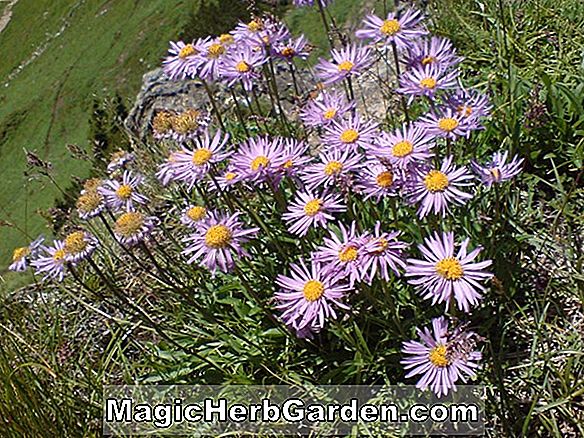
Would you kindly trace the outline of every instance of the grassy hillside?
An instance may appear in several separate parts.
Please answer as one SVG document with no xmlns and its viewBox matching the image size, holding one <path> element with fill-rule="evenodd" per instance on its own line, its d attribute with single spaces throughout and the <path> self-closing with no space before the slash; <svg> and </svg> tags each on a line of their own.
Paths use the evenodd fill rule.
<svg viewBox="0 0 584 438">
<path fill-rule="evenodd" d="M 0 226 L 0 272 L 4 272 L 10 260 L 12 248 L 26 243 L 28 234 L 34 237 L 41 232 L 47 232 L 44 221 L 35 211 L 51 207 L 59 193 L 57 188 L 42 181 L 28 181 L 23 174 L 26 164 L 23 148 L 37 152 L 42 159 L 53 163 L 55 180 L 62 186 L 67 186 L 73 175 L 82 177 L 88 171 L 88 163 L 74 160 L 67 151 L 66 145 L 71 143 L 86 147 L 93 101 L 118 93 L 130 101 L 137 92 L 144 73 L 158 65 L 170 39 L 209 31 L 205 27 L 220 25 L 234 15 L 242 13 L 241 1 L 221 2 L 222 13 L 218 15 L 220 1 L 198 0 L 171 1 L 153 0 L 142 2 L 131 0 L 29 0 L 18 2 L 13 8 L 12 20 L 0 35 L 0 170 L 3 182 L 0 188 L 0 219 L 16 226 Z M 206 13 L 220 17 L 216 22 L 200 26 L 193 23 L 209 23 L 209 19 L 199 20 Z"/>
</svg>

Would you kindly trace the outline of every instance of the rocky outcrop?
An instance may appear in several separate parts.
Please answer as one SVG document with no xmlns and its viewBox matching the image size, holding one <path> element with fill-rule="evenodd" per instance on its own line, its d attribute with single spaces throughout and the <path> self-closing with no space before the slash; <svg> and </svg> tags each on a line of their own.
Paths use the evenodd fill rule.
<svg viewBox="0 0 584 438">
<path fill-rule="evenodd" d="M 132 135 L 142 140 L 149 134 L 152 120 L 157 112 L 163 110 L 178 112 L 193 108 L 211 110 L 210 102 L 203 84 L 197 80 L 186 80 L 174 81 L 167 78 L 162 69 L 162 67 L 144 74 L 142 87 L 124 124 Z M 387 116 L 387 107 L 398 105 L 399 98 L 392 89 L 396 78 L 386 62 L 379 62 L 375 74 L 364 75 L 353 80 L 355 91 L 359 98 L 356 103 L 360 114 L 367 118 L 382 119 Z M 283 109 L 289 119 L 294 119 L 301 104 L 316 87 L 316 81 L 310 69 L 298 71 L 297 78 L 301 86 L 301 96 L 295 96 L 292 78 L 286 65 L 279 64 L 276 68 L 276 76 Z M 213 95 L 222 113 L 233 106 L 233 99 L 230 91 L 225 85 L 213 84 Z M 244 108 L 248 103 L 242 94 L 240 87 L 236 86 L 235 91 L 239 104 Z M 267 90 L 260 88 L 259 93 L 267 100 Z M 339 83 L 338 90 L 344 90 L 343 85 Z M 266 117 L 276 116 L 271 114 Z"/>
<path fill-rule="evenodd" d="M 149 132 L 150 123 L 156 112 L 163 110 L 173 110 L 179 112 L 189 108 L 199 108 L 208 106 L 207 93 L 199 81 L 191 80 L 173 81 L 167 78 L 162 69 L 162 67 L 144 74 L 143 79 L 143 85 L 125 122 L 126 128 L 134 135 L 141 139 L 145 138 Z"/>
</svg>

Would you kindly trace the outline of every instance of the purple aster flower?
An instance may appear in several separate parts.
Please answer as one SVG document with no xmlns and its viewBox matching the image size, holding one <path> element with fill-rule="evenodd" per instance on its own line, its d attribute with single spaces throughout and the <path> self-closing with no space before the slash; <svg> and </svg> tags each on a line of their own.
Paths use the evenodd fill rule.
<svg viewBox="0 0 584 438">
<path fill-rule="evenodd" d="M 459 137 L 469 137 L 472 130 L 478 129 L 479 127 L 475 120 L 470 120 L 457 112 L 451 108 L 442 108 L 437 111 L 433 111 L 421 118 L 418 124 L 421 128 L 425 129 L 426 133 L 434 137 L 440 137 L 455 140 Z"/>
<path fill-rule="evenodd" d="M 459 64 L 464 59 L 456 55 L 456 50 L 450 40 L 441 37 L 433 36 L 428 39 L 419 39 L 411 46 L 405 56 L 406 62 L 409 68 L 417 69 L 418 68 L 423 68 L 430 65 L 436 67 L 439 71 L 444 71 Z"/>
<path fill-rule="evenodd" d="M 35 269 L 35 274 L 43 276 L 41 280 L 54 279 L 60 282 L 63 280 L 65 274 L 66 264 L 65 258 L 66 254 L 64 247 L 64 242 L 59 240 L 55 240 L 52 247 L 41 246 L 42 255 L 39 254 L 36 259 L 31 262 L 31 266 Z"/>
<path fill-rule="evenodd" d="M 473 332 L 466 331 L 459 326 L 448 331 L 448 322 L 445 317 L 432 319 L 432 332 L 427 327 L 422 330 L 417 329 L 417 333 L 421 341 L 410 341 L 404 342 L 402 352 L 408 356 L 401 361 L 405 369 L 409 371 L 406 378 L 418 375 L 422 376 L 415 386 L 424 391 L 429 387 L 437 396 L 447 395 L 450 390 L 456 391 L 455 383 L 460 380 L 465 383 L 468 378 L 475 377 L 475 369 L 479 366 L 476 362 L 480 361 L 482 357 L 480 351 L 475 351 L 476 341 L 480 338 Z"/>
<path fill-rule="evenodd" d="M 346 211 L 346 206 L 342 204 L 340 196 L 331 194 L 327 194 L 317 195 L 310 192 L 300 192 L 296 194 L 296 199 L 289 205 L 287 213 L 283 213 L 283 219 L 290 224 L 289 231 L 300 236 L 304 236 L 308 231 L 311 226 L 316 227 L 325 227 L 328 221 L 334 219 L 331 213 L 341 212 Z"/>
<path fill-rule="evenodd" d="M 340 236 L 333 230 L 330 231 L 330 238 L 324 238 L 323 245 L 319 247 L 314 256 L 315 260 L 321 263 L 323 269 L 340 275 L 342 279 L 347 279 L 352 288 L 356 282 L 360 282 L 365 271 L 364 264 L 366 253 L 365 245 L 368 237 L 357 235 L 356 224 L 353 220 L 349 229 L 346 229 L 342 223 L 339 223 Z"/>
<path fill-rule="evenodd" d="M 474 262 L 483 248 L 479 247 L 467 254 L 467 249 L 469 242 L 468 238 L 463 241 L 457 254 L 455 256 L 454 233 L 450 232 L 443 232 L 441 237 L 436 231 L 433 236 L 424 239 L 425 245 L 417 245 L 425 260 L 413 259 L 407 259 L 406 277 L 413 277 L 407 282 L 415 286 L 424 299 L 432 299 L 432 305 L 445 302 L 447 309 L 452 298 L 456 300 L 458 308 L 468 313 L 471 306 L 475 306 L 482 297 L 480 293 L 486 289 L 481 283 L 494 275 L 484 270 L 493 263 L 490 259 L 480 262 Z"/>
<path fill-rule="evenodd" d="M 187 226 L 191 228 L 195 228 L 201 225 L 201 224 L 208 216 L 208 212 L 206 208 L 202 206 L 194 205 L 190 205 L 182 211 L 180 220 L 182 224 Z"/>
<path fill-rule="evenodd" d="M 318 127 L 328 125 L 334 121 L 338 121 L 342 119 L 344 115 L 355 109 L 355 102 L 347 102 L 346 98 L 341 93 L 334 91 L 324 91 L 318 95 L 316 99 L 309 100 L 305 107 L 301 111 L 300 118 L 306 126 Z"/>
<path fill-rule="evenodd" d="M 285 176 L 296 178 L 299 172 L 303 171 L 305 167 L 312 159 L 307 153 L 309 146 L 306 142 L 290 138 L 283 138 L 284 157 L 282 167 L 282 171 Z"/>
<path fill-rule="evenodd" d="M 487 95 L 481 93 L 475 90 L 468 90 L 460 89 L 448 97 L 447 104 L 454 109 L 456 113 L 464 119 L 469 119 L 474 120 L 478 123 L 482 117 L 489 117 L 492 106 L 491 106 Z"/>
<path fill-rule="evenodd" d="M 362 263 L 363 269 L 363 274 L 362 279 L 371 284 L 376 274 L 379 273 L 382 279 L 386 281 L 390 281 L 390 269 L 396 276 L 400 276 L 399 268 L 406 269 L 406 264 L 403 258 L 404 252 L 408 245 L 397 238 L 402 234 L 398 231 L 390 232 L 381 232 L 381 223 L 377 221 L 373 233 L 366 233 L 367 240 L 364 249 L 365 255 Z"/>
<path fill-rule="evenodd" d="M 238 170 L 230 166 L 222 173 L 215 177 L 220 188 L 224 191 L 228 190 L 237 183 L 242 180 L 243 176 L 238 172 Z M 211 190 L 217 189 L 213 183 Z"/>
<path fill-rule="evenodd" d="M 291 38 L 277 43 L 272 46 L 271 52 L 274 57 L 291 62 L 294 58 L 307 59 L 309 55 L 309 51 L 307 49 L 308 40 L 302 35 L 297 38 Z"/>
<path fill-rule="evenodd" d="M 187 44 L 181 41 L 175 42 L 170 42 L 169 56 L 163 62 L 163 68 L 166 75 L 172 80 L 183 79 L 189 77 L 193 78 L 197 75 L 198 69 L 202 61 L 200 54 L 203 50 L 205 40 L 199 39 Z"/>
<path fill-rule="evenodd" d="M 114 211 L 124 210 L 129 211 L 134 210 L 135 204 L 147 204 L 148 198 L 141 194 L 136 189 L 144 182 L 144 177 L 138 174 L 134 175 L 131 171 L 126 170 L 122 177 L 122 181 L 114 180 L 108 180 L 104 182 L 103 186 L 99 187 L 98 191 L 105 199 L 106 205 Z"/>
<path fill-rule="evenodd" d="M 261 74 L 261 67 L 267 60 L 263 50 L 253 50 L 248 46 L 240 44 L 226 56 L 224 60 L 222 74 L 230 87 L 239 82 L 240 82 L 246 91 L 251 91 L 254 85 L 254 81 L 260 78 Z"/>
<path fill-rule="evenodd" d="M 198 261 L 214 274 L 218 269 L 223 272 L 230 272 L 235 265 L 235 258 L 249 257 L 249 253 L 241 246 L 257 233 L 258 228 L 244 228 L 237 212 L 230 216 L 219 213 L 209 213 L 209 219 L 201 223 L 194 233 L 183 240 L 190 243 L 182 253 L 189 256 L 188 264 Z"/>
<path fill-rule="evenodd" d="M 362 167 L 361 161 L 363 157 L 358 153 L 354 153 L 349 149 L 342 150 L 335 148 L 319 153 L 317 163 L 307 166 L 301 176 L 301 178 L 308 188 L 312 190 L 318 187 L 322 188 L 326 188 L 330 186 L 347 186 L 352 178 L 351 174 Z"/>
<path fill-rule="evenodd" d="M 344 79 L 359 75 L 368 68 L 372 64 L 374 60 L 372 52 L 370 48 L 360 46 L 355 44 L 351 44 L 339 50 L 333 49 L 331 52 L 332 58 L 332 62 L 321 58 L 315 68 L 317 77 L 323 81 L 326 86 L 343 80 Z"/>
<path fill-rule="evenodd" d="M 236 173 L 241 174 L 244 179 L 255 183 L 268 182 L 275 185 L 278 184 L 282 176 L 281 170 L 286 161 L 287 156 L 282 139 L 278 138 L 273 139 L 263 136 L 249 138 L 246 142 L 242 143 L 237 151 L 232 158 L 231 164 L 234 168 Z"/>
<path fill-rule="evenodd" d="M 164 163 L 160 164 L 156 173 L 156 178 L 160 181 L 163 186 L 167 186 L 170 182 L 176 180 L 175 170 L 176 172 L 176 161 L 181 151 L 171 151 L 167 157 Z"/>
<path fill-rule="evenodd" d="M 409 96 L 408 101 L 410 104 L 416 96 L 426 96 L 433 98 L 437 91 L 442 90 L 456 88 L 457 86 L 458 71 L 454 70 L 450 71 L 442 70 L 437 66 L 433 64 L 428 65 L 410 70 L 401 75 L 400 80 L 400 86 L 396 91 Z"/>
<path fill-rule="evenodd" d="M 413 164 L 418 164 L 423 163 L 430 159 L 433 155 L 430 150 L 435 144 L 433 138 L 426 133 L 424 129 L 415 124 L 404 124 L 402 128 L 396 130 L 391 133 L 382 132 L 372 152 L 380 157 L 387 158 L 391 164 L 397 168 L 404 170 L 408 168 Z"/>
<path fill-rule="evenodd" d="M 76 209 L 78 214 L 80 218 L 84 220 L 88 220 L 100 214 L 104 210 L 106 205 L 104 198 L 97 189 L 92 190 L 84 190 L 80 195 L 76 202 Z"/>
<path fill-rule="evenodd" d="M 408 48 L 416 40 L 427 33 L 422 24 L 422 14 L 418 11 L 409 8 L 398 17 L 395 13 L 389 13 L 385 20 L 373 14 L 367 15 L 363 22 L 363 28 L 356 31 L 357 38 L 364 39 L 370 39 L 383 48 L 387 48 L 393 43 L 399 49 Z"/>
<path fill-rule="evenodd" d="M 246 24 L 240 22 L 236 27 L 233 33 L 236 41 L 247 44 L 253 47 L 259 47 L 272 46 L 290 38 L 290 33 L 286 26 L 281 21 L 273 19 L 269 17 L 256 17 Z"/>
<path fill-rule="evenodd" d="M 276 20 L 268 16 L 267 16 L 262 19 L 264 29 L 254 34 L 249 38 L 250 44 L 254 44 L 258 47 L 263 48 L 270 48 L 292 38 L 289 30 L 283 22 L 279 20 Z"/>
<path fill-rule="evenodd" d="M 417 212 L 420 218 L 424 218 L 431 210 L 434 214 L 440 214 L 445 217 L 449 204 L 462 205 L 474 196 L 473 195 L 462 191 L 458 188 L 473 185 L 469 182 L 473 177 L 464 166 L 457 168 L 452 162 L 454 157 L 448 156 L 444 160 L 439 170 L 430 168 L 425 168 L 417 169 L 408 194 L 411 202 L 420 204 Z"/>
<path fill-rule="evenodd" d="M 395 196 L 402 185 L 400 175 L 394 171 L 391 167 L 377 160 L 371 160 L 363 165 L 363 169 L 358 176 L 356 187 L 357 190 L 365 195 L 364 200 L 372 198 L 377 202 L 387 196 Z"/>
<path fill-rule="evenodd" d="M 497 184 L 511 179 L 520 173 L 522 169 L 522 164 L 524 160 L 514 156 L 511 161 L 507 164 L 508 151 L 496 152 L 489 163 L 484 166 L 479 165 L 475 160 L 471 160 L 471 168 L 485 186 L 489 187 L 493 184 Z"/>
<path fill-rule="evenodd" d="M 325 132 L 322 138 L 322 143 L 328 148 L 337 148 L 341 150 L 348 149 L 355 153 L 358 147 L 368 150 L 374 147 L 375 141 L 379 133 L 378 128 L 378 124 L 370 121 L 364 121 L 358 116 L 354 116 L 346 120 L 334 121 L 329 125 L 325 127 Z"/>
<path fill-rule="evenodd" d="M 259 17 L 254 17 L 251 21 L 247 23 L 239 22 L 236 26 L 232 33 L 236 42 L 248 41 L 257 39 L 256 35 L 265 30 L 265 24 L 263 19 Z"/>
<path fill-rule="evenodd" d="M 219 37 L 208 41 L 204 44 L 202 52 L 200 56 L 201 58 L 201 62 L 199 75 L 202 79 L 213 82 L 217 80 L 221 77 L 223 66 L 223 61 L 230 49 L 229 44 L 229 40 L 224 36 L 223 38 Z"/>
<path fill-rule="evenodd" d="M 32 242 L 27 246 L 23 247 L 15 248 L 13 252 L 12 262 L 9 266 L 9 270 L 17 272 L 21 272 L 25 271 L 29 264 L 37 255 L 40 250 L 45 239 L 44 236 L 40 236 Z"/>
<path fill-rule="evenodd" d="M 348 306 L 342 302 L 346 293 L 352 289 L 341 282 L 340 275 L 325 270 L 313 259 L 309 269 L 301 259 L 299 264 L 291 264 L 291 276 L 278 275 L 276 282 L 282 289 L 274 295 L 277 302 L 276 308 L 282 312 L 281 317 L 285 323 L 304 334 L 307 327 L 312 331 L 318 331 L 323 328 L 327 319 L 337 319 L 335 308 L 349 310 Z"/>
<path fill-rule="evenodd" d="M 63 241 L 64 245 L 63 248 L 65 251 L 65 261 L 75 263 L 85 259 L 89 258 L 98 246 L 98 241 L 95 236 L 88 232 L 82 230 L 73 232 L 66 236 Z"/>
<path fill-rule="evenodd" d="M 135 155 L 129 152 L 125 151 L 118 151 L 113 153 L 107 167 L 107 172 L 111 173 L 119 169 L 124 169 L 128 163 L 132 163 L 135 159 Z"/>
<path fill-rule="evenodd" d="M 116 220 L 114 227 L 114 233 L 117 239 L 121 244 L 129 247 L 134 246 L 148 238 L 152 232 L 158 220 L 154 217 L 145 216 L 143 213 L 131 211 L 129 211 L 120 215 Z"/>
<path fill-rule="evenodd" d="M 225 151 L 226 145 L 229 139 L 229 134 L 223 134 L 219 129 L 211 139 L 207 130 L 202 138 L 196 138 L 193 142 L 193 148 L 184 147 L 178 152 L 173 155 L 174 180 L 185 182 L 190 190 L 198 181 L 205 177 L 210 170 L 213 164 L 220 162 L 229 157 L 230 153 Z"/>
</svg>

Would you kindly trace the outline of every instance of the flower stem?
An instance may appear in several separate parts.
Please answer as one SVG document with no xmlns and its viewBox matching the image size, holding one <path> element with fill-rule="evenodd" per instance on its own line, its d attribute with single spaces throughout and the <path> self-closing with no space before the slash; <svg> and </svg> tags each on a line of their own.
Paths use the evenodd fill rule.
<svg viewBox="0 0 584 438">
<path fill-rule="evenodd" d="M 202 82 L 207 93 L 212 106 L 219 123 L 223 132 L 227 132 L 223 122 L 221 114 L 218 108 L 218 106 L 214 97 L 211 89 L 206 81 L 202 79 Z"/>
<path fill-rule="evenodd" d="M 398 86 L 399 86 L 400 78 L 401 74 L 400 70 L 398 53 L 397 48 L 395 42 L 392 42 L 392 49 L 395 66 L 396 72 L 396 78 Z M 401 97 L 401 101 L 405 117 L 407 122 L 409 122 L 410 121 L 407 104 L 404 96 L 402 94 Z"/>
</svg>

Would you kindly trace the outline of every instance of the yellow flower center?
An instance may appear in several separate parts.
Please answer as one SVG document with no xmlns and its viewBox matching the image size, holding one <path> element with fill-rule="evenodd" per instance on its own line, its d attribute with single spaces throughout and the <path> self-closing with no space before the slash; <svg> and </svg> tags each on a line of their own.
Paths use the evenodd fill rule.
<svg viewBox="0 0 584 438">
<path fill-rule="evenodd" d="M 438 127 L 442 130 L 446 132 L 450 132 L 457 128 L 459 125 L 458 121 L 452 118 L 441 118 L 438 122 Z"/>
<path fill-rule="evenodd" d="M 219 224 L 211 227 L 207 230 L 205 237 L 205 242 L 207 246 L 214 249 L 218 249 L 227 247 L 231 241 L 232 237 L 232 232 L 227 226 Z"/>
<path fill-rule="evenodd" d="M 252 32 L 257 32 L 263 29 L 263 25 L 261 21 L 259 19 L 255 19 L 251 21 L 250 21 L 247 26 L 248 30 Z"/>
<path fill-rule="evenodd" d="M 429 353 L 428 357 L 431 363 L 435 366 L 440 367 L 444 367 L 448 366 L 450 362 L 447 357 L 447 349 L 445 345 L 436 345 Z"/>
<path fill-rule="evenodd" d="M 382 253 L 388 248 L 389 244 L 389 242 L 384 238 L 380 238 L 376 240 L 377 248 L 371 252 L 378 254 Z"/>
<path fill-rule="evenodd" d="M 321 298 L 324 293 L 325 289 L 323 283 L 319 281 L 315 280 L 310 280 L 305 283 L 303 289 L 303 293 L 306 300 L 310 302 L 313 302 Z"/>
<path fill-rule="evenodd" d="M 172 117 L 171 121 L 172 127 L 175 131 L 181 134 L 184 134 L 195 131 L 200 127 L 199 120 L 201 114 L 199 111 L 192 109 L 184 112 L 176 117 Z"/>
<path fill-rule="evenodd" d="M 182 59 L 193 55 L 197 52 L 195 48 L 194 48 L 192 44 L 186 44 L 180 51 L 178 56 Z"/>
<path fill-rule="evenodd" d="M 413 149 L 413 144 L 410 142 L 406 140 L 397 143 L 393 146 L 392 151 L 392 155 L 395 157 L 401 158 L 412 153 Z"/>
<path fill-rule="evenodd" d="M 251 67 L 247 62 L 242 60 L 237 63 L 235 67 L 238 72 L 242 73 L 246 73 L 250 71 Z"/>
<path fill-rule="evenodd" d="M 234 41 L 234 39 L 232 35 L 228 34 L 221 34 L 219 37 L 219 41 L 221 44 L 228 45 L 233 43 Z"/>
<path fill-rule="evenodd" d="M 53 260 L 55 261 L 59 261 L 63 260 L 66 254 L 64 249 L 60 249 L 56 251 L 55 252 L 53 255 Z"/>
<path fill-rule="evenodd" d="M 344 72 L 349 72 L 353 69 L 354 65 L 351 61 L 346 60 L 338 64 L 338 70 L 341 72 L 346 71 Z"/>
<path fill-rule="evenodd" d="M 207 164 L 210 159 L 211 159 L 213 155 L 212 151 L 206 148 L 200 148 L 202 149 L 197 149 L 194 153 L 192 159 L 193 164 L 200 166 Z"/>
<path fill-rule="evenodd" d="M 433 89 L 436 87 L 437 83 L 437 82 L 434 78 L 430 77 L 425 77 L 427 78 L 423 78 L 420 82 L 420 86 L 425 89 Z"/>
<path fill-rule="evenodd" d="M 187 211 L 186 214 L 191 220 L 195 221 L 199 221 L 204 218 L 207 212 L 206 208 L 201 206 L 194 206 Z"/>
<path fill-rule="evenodd" d="M 209 46 L 207 56 L 211 58 L 217 58 L 225 53 L 226 49 L 225 48 L 222 44 L 215 43 Z"/>
<path fill-rule="evenodd" d="M 79 211 L 84 212 L 90 212 L 98 208 L 103 199 L 99 193 L 95 191 L 87 192 L 79 197 L 76 203 L 76 207 Z"/>
<path fill-rule="evenodd" d="M 423 66 L 434 63 L 436 60 L 436 58 L 431 56 L 427 56 L 423 58 L 421 62 Z"/>
<path fill-rule="evenodd" d="M 97 178 L 90 178 L 85 181 L 83 187 L 86 192 L 93 191 L 97 190 L 97 189 L 101 184 L 101 179 Z"/>
<path fill-rule="evenodd" d="M 359 134 L 356 130 L 352 129 L 346 129 L 340 136 L 340 140 L 344 143 L 352 143 L 356 142 L 359 138 Z"/>
<path fill-rule="evenodd" d="M 127 200 L 131 197 L 133 189 L 130 185 L 123 184 L 115 192 L 118 197 L 122 200 Z"/>
<path fill-rule="evenodd" d="M 329 176 L 333 175 L 337 175 L 341 172 L 343 168 L 343 164 L 341 162 L 337 161 L 331 161 L 325 166 L 324 171 L 325 175 Z"/>
<path fill-rule="evenodd" d="M 78 231 L 70 234 L 65 238 L 64 245 L 64 249 L 66 253 L 72 254 L 76 254 L 82 252 L 86 248 L 88 244 L 85 239 L 85 235 L 82 231 Z"/>
<path fill-rule="evenodd" d="M 293 167 L 294 163 L 293 164 L 293 160 L 289 159 L 283 164 L 283 168 L 285 169 L 289 169 Z"/>
<path fill-rule="evenodd" d="M 257 157 L 252 161 L 251 166 L 250 166 L 253 171 L 257 171 L 260 167 L 266 168 L 270 163 L 270 159 L 267 157 L 262 155 Z"/>
<path fill-rule="evenodd" d="M 377 185 L 382 188 L 386 188 L 390 187 L 393 183 L 393 176 L 392 172 L 388 171 L 383 171 L 377 175 L 376 180 Z"/>
<path fill-rule="evenodd" d="M 442 277 L 448 280 L 457 280 L 463 277 L 463 269 L 459 261 L 453 257 L 449 257 L 439 261 L 435 267 L 437 273 Z"/>
<path fill-rule="evenodd" d="M 388 19 L 390 20 L 385 20 L 380 28 L 381 33 L 388 36 L 392 36 L 396 34 L 401 28 L 400 24 L 399 24 L 398 20 L 394 19 Z"/>
<path fill-rule="evenodd" d="M 139 232 L 142 227 L 144 223 L 144 217 L 142 213 L 136 212 L 126 212 L 119 217 L 116 221 L 115 226 L 115 233 L 121 236 L 126 237 L 130 237 L 135 235 Z"/>
<path fill-rule="evenodd" d="M 28 247 L 22 247 L 14 249 L 13 254 L 12 261 L 15 262 L 22 260 L 22 259 L 30 254 L 30 248 Z"/>
<path fill-rule="evenodd" d="M 472 115 L 473 111 L 472 107 L 471 107 L 467 105 L 460 105 L 457 107 L 457 111 L 460 115 L 461 114 L 466 117 L 468 117 Z"/>
<path fill-rule="evenodd" d="M 321 209 L 323 202 L 321 199 L 313 199 L 305 204 L 304 209 L 305 214 L 308 216 L 315 216 Z"/>
<path fill-rule="evenodd" d="M 497 168 L 494 168 L 490 169 L 490 172 L 493 177 L 496 181 L 499 181 L 501 177 L 501 173 L 499 169 Z"/>
<path fill-rule="evenodd" d="M 427 189 L 431 192 L 443 191 L 447 188 L 449 184 L 448 177 L 443 172 L 436 170 L 432 170 L 424 177 L 424 183 Z"/>
<path fill-rule="evenodd" d="M 157 113 L 152 122 L 153 129 L 158 132 L 163 133 L 168 132 L 172 127 L 172 122 L 173 116 L 170 112 L 162 111 Z"/>
<path fill-rule="evenodd" d="M 293 57 L 296 53 L 296 51 L 291 47 L 285 47 L 280 52 L 282 56 L 287 57 Z"/>
<path fill-rule="evenodd" d="M 352 246 L 348 246 L 339 251 L 338 256 L 339 260 L 344 263 L 356 260 L 358 255 L 358 250 L 356 247 Z"/>
<path fill-rule="evenodd" d="M 121 159 L 125 157 L 126 153 L 125 151 L 118 151 L 113 153 L 112 153 L 110 157 L 110 161 L 113 162 Z"/>
<path fill-rule="evenodd" d="M 323 117 L 327 120 L 329 120 L 333 119 L 336 115 L 337 113 L 337 109 L 333 108 L 330 108 L 323 113 Z"/>
<path fill-rule="evenodd" d="M 225 177 L 226 180 L 229 181 L 233 180 L 237 175 L 236 173 L 232 172 L 227 172 L 224 177 Z"/>
</svg>

